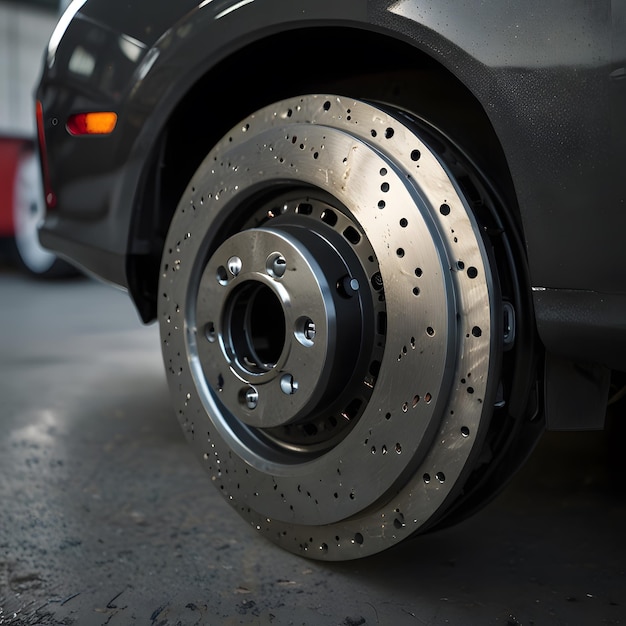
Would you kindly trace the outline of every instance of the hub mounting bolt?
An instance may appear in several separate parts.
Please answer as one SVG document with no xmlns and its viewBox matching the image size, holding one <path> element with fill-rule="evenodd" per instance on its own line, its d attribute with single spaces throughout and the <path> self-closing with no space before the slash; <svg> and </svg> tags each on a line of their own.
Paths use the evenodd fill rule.
<svg viewBox="0 0 626 626">
<path fill-rule="evenodd" d="M 298 389 L 298 384 L 291 374 L 284 374 L 281 378 L 280 382 L 280 386 L 283 393 L 287 395 L 293 395 Z"/>
<path fill-rule="evenodd" d="M 236 277 L 241 271 L 242 267 L 242 260 L 237 256 L 233 256 L 228 259 L 228 268 L 231 274 Z"/>
<path fill-rule="evenodd" d="M 313 341 L 316 335 L 316 325 L 311 319 L 307 319 L 304 325 L 303 333 L 305 338 L 310 341 Z"/>
<path fill-rule="evenodd" d="M 250 387 L 246 392 L 245 397 L 247 409 L 253 410 L 257 407 L 258 403 L 258 392 L 254 388 Z"/>
</svg>

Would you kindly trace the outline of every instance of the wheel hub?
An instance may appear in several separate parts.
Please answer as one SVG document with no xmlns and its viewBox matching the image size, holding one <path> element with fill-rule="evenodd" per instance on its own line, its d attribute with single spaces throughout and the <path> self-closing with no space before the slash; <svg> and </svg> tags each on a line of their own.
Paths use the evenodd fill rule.
<svg viewBox="0 0 626 626">
<path fill-rule="evenodd" d="M 236 419 L 250 426 L 261 428 L 271 428 L 304 421 L 323 410 L 340 392 L 349 381 L 361 353 L 370 350 L 371 339 L 363 331 L 373 327 L 373 309 L 364 271 L 355 255 L 341 242 L 332 242 L 334 231 L 324 228 L 315 233 L 301 225 L 302 220 L 277 218 L 268 227 L 249 229 L 231 236 L 212 255 L 204 270 L 200 283 L 196 322 L 209 340 L 199 344 L 204 375 L 218 391 L 220 400 Z M 362 282 L 365 287 L 365 296 L 359 292 Z"/>
</svg>

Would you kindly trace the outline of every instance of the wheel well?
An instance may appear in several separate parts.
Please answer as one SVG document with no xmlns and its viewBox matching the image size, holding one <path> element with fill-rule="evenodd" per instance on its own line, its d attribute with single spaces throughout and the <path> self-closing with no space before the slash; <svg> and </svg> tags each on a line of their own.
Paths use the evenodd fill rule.
<svg viewBox="0 0 626 626">
<path fill-rule="evenodd" d="M 280 33 L 251 44 L 233 54 L 203 75 L 182 99 L 172 114 L 156 146 L 133 219 L 130 248 L 141 253 L 129 255 L 128 275 L 130 291 L 145 322 L 155 319 L 159 267 L 164 240 L 179 199 L 192 175 L 211 148 L 229 129 L 251 112 L 275 101 L 301 93 L 324 92 L 389 103 L 411 111 L 443 131 L 465 149 L 478 168 L 487 174 L 517 218 L 516 200 L 510 175 L 499 140 L 481 104 L 462 82 L 428 55 L 409 44 L 378 33 L 355 29 L 336 28 L 309 28 Z M 293 70 L 294 56 L 297 69 Z"/>
</svg>

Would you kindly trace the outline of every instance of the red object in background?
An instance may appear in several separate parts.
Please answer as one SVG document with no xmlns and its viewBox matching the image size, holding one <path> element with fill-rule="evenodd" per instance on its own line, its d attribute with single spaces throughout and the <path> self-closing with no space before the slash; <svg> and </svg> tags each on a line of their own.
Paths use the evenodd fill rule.
<svg viewBox="0 0 626 626">
<path fill-rule="evenodd" d="M 13 211 L 15 180 L 16 172 L 19 160 L 22 153 L 25 148 L 31 145 L 29 141 L 17 138 L 0 138 L 0 237 L 13 237 L 15 231 L 14 224 Z"/>
<path fill-rule="evenodd" d="M 78 273 L 74 267 L 57 258 L 54 254 L 42 247 L 39 241 L 38 230 L 45 213 L 42 174 L 36 148 L 36 139 L 0 136 L 0 263 L 5 261 L 30 275 L 40 278 L 58 278 L 74 276 Z M 48 194 L 49 209 L 56 204 L 55 194 Z"/>
</svg>

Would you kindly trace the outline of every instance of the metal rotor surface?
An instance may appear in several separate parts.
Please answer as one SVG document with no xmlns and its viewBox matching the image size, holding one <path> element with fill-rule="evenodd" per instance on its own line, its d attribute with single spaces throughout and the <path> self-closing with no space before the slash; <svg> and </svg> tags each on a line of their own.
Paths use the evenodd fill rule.
<svg viewBox="0 0 626 626">
<path fill-rule="evenodd" d="M 491 411 L 496 327 L 493 281 L 480 231 L 452 176 L 407 120 L 367 103 L 334 96 L 312 95 L 281 102 L 250 115 L 215 146 L 194 176 L 177 209 L 166 242 L 160 282 L 159 316 L 165 363 L 180 422 L 214 482 L 234 508 L 259 531 L 288 550 L 321 559 L 350 559 L 378 552 L 409 536 L 443 512 L 472 469 Z"/>
</svg>

